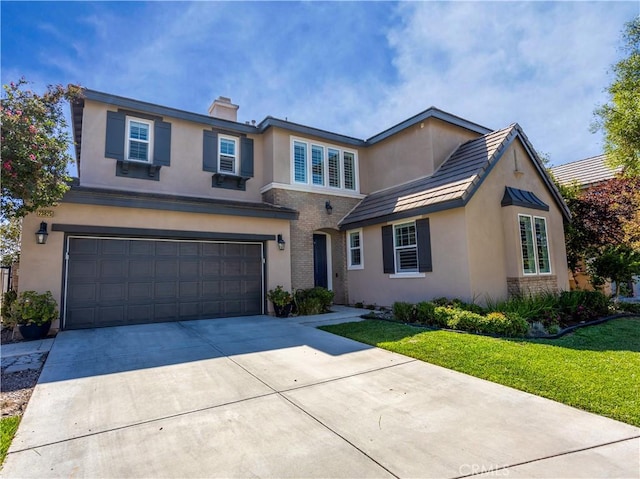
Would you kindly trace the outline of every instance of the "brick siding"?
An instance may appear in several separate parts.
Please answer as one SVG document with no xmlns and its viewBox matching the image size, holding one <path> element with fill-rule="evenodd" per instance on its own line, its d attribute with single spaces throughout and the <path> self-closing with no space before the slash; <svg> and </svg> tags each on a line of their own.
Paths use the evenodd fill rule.
<svg viewBox="0 0 640 479">
<path fill-rule="evenodd" d="M 557 276 L 553 275 L 546 276 L 516 277 L 507 277 L 508 292 L 509 296 L 513 296 L 523 294 L 527 295 L 548 292 L 558 292 Z"/>
<path fill-rule="evenodd" d="M 291 221 L 290 238 L 284 238 L 291 252 L 292 288 L 294 289 L 314 287 L 313 232 L 322 232 L 328 234 L 331 242 L 331 250 L 332 288 L 335 294 L 334 303 L 339 304 L 348 304 L 348 292 L 346 258 L 346 234 L 338 230 L 338 222 L 361 200 L 317 193 L 312 193 L 280 189 L 271 189 L 263 194 L 263 200 L 268 203 L 295 209 L 299 212 L 299 219 Z M 325 207 L 326 201 L 330 201 L 332 208 L 332 214 L 328 215 Z"/>
</svg>

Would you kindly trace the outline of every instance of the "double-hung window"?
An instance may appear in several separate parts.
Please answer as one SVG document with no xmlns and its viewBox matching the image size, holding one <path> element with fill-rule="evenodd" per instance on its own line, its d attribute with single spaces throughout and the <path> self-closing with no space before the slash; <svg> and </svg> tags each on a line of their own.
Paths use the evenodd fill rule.
<svg viewBox="0 0 640 479">
<path fill-rule="evenodd" d="M 316 145 L 312 145 L 311 149 L 312 167 L 312 179 L 313 185 L 324 186 L 325 182 L 324 177 L 324 147 Z"/>
<path fill-rule="evenodd" d="M 152 123 L 148 121 L 139 119 L 127 118 L 127 143 L 126 148 L 127 160 L 141 162 L 151 162 L 152 156 L 152 141 L 151 137 L 152 127 Z"/>
<path fill-rule="evenodd" d="M 348 255 L 348 269 L 364 269 L 363 258 L 362 235 L 362 230 L 356 230 L 348 232 L 348 247 L 347 251 Z"/>
<path fill-rule="evenodd" d="M 237 145 L 237 139 L 220 135 L 219 140 L 218 171 L 221 173 L 226 173 L 236 175 L 237 171 L 238 158 L 237 154 L 238 150 Z"/>
<path fill-rule="evenodd" d="M 394 248 L 396 272 L 401 273 L 418 272 L 418 252 L 416 234 L 416 227 L 415 222 L 399 224 L 394 226 Z"/>
<path fill-rule="evenodd" d="M 304 142 L 295 141 L 293 149 L 294 150 L 293 155 L 294 177 L 295 182 L 302 183 L 307 183 L 307 146 Z"/>
<path fill-rule="evenodd" d="M 523 263 L 523 272 L 525 275 L 538 274 L 546 274 L 551 273 L 550 259 L 548 241 L 546 222 L 545 218 L 526 215 L 518 215 L 521 246 L 521 251 Z"/>
<path fill-rule="evenodd" d="M 333 148 L 329 148 L 328 153 L 329 187 L 340 188 L 341 184 L 340 179 L 340 151 Z"/>
</svg>

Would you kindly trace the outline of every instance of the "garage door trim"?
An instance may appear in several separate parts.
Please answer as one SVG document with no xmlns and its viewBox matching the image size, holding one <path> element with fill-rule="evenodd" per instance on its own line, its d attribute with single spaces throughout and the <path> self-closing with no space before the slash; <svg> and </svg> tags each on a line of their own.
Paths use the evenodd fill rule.
<svg viewBox="0 0 640 479">
<path fill-rule="evenodd" d="M 265 248 L 265 243 L 260 241 L 224 240 L 215 240 L 173 237 L 169 238 L 137 237 L 82 234 L 73 234 L 65 233 L 63 257 L 64 257 L 62 307 L 61 330 L 66 329 L 67 324 L 67 303 L 70 255 L 69 255 L 71 240 L 76 239 L 112 240 L 135 241 L 182 242 L 225 244 L 255 245 L 260 246 L 261 268 L 261 314 L 265 313 L 265 271 L 266 267 Z"/>
</svg>

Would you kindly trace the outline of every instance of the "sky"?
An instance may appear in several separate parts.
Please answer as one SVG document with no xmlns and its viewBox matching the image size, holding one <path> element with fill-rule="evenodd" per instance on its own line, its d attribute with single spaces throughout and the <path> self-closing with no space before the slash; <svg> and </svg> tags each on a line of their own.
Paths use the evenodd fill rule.
<svg viewBox="0 0 640 479">
<path fill-rule="evenodd" d="M 602 154 L 602 133 L 590 132 L 594 108 L 609 101 L 605 90 L 612 80 L 611 66 L 623 57 L 621 35 L 625 23 L 640 15 L 640 2 L 387 2 L 14 2 L 1 1 L 1 78 L 3 85 L 24 76 L 41 93 L 48 84 L 78 84 L 91 89 L 203 114 L 216 97 L 224 95 L 240 106 L 238 120 L 243 122 L 272 116 L 364 140 L 432 106 L 492 129 L 499 129 L 518 122 L 535 148 L 555 165 Z"/>
</svg>

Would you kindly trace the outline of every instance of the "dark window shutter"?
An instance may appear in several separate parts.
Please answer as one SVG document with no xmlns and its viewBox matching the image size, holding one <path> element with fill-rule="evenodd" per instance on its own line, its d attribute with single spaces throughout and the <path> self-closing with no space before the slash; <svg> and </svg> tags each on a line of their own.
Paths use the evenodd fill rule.
<svg viewBox="0 0 640 479">
<path fill-rule="evenodd" d="M 419 272 L 432 272 L 432 262 L 431 249 L 430 232 L 429 219 L 426 218 L 416 221 L 416 228 L 418 251 L 418 258 Z"/>
<path fill-rule="evenodd" d="M 217 158 L 218 148 L 217 133 L 209 130 L 203 130 L 203 170 L 206 171 L 216 173 L 217 171 Z"/>
<path fill-rule="evenodd" d="M 254 158 L 253 139 L 242 137 L 241 140 L 241 153 L 240 176 L 247 178 L 253 177 L 254 173 Z"/>
<path fill-rule="evenodd" d="M 154 139 L 153 164 L 159 166 L 170 166 L 171 136 L 171 124 L 169 123 L 158 120 L 154 122 Z"/>
<path fill-rule="evenodd" d="M 106 143 L 105 144 L 105 157 L 115 159 L 120 161 L 124 161 L 125 145 L 125 130 L 126 122 L 125 115 L 119 112 L 107 111 Z"/>
<path fill-rule="evenodd" d="M 383 270 L 385 274 L 386 273 L 392 274 L 395 273 L 394 247 L 393 238 L 393 226 L 389 225 L 382 227 Z"/>
</svg>

